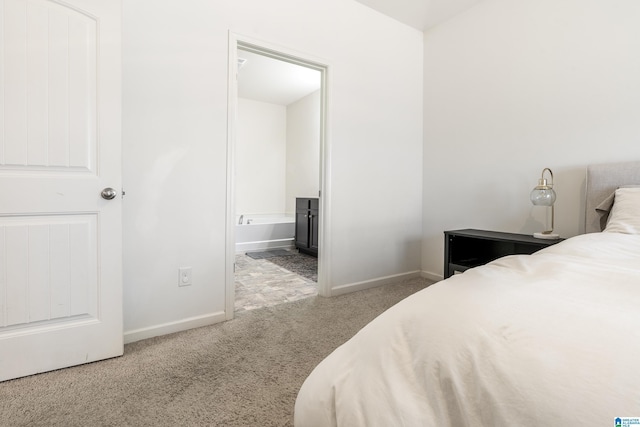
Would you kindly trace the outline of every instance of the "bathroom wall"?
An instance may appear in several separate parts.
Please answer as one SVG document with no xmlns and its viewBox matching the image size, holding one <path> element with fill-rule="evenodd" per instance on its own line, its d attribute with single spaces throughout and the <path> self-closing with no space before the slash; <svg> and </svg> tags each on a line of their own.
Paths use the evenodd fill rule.
<svg viewBox="0 0 640 427">
<path fill-rule="evenodd" d="M 286 106 L 239 98 L 238 109 L 238 124 L 236 140 L 236 215 L 285 213 L 293 215 L 295 211 L 295 197 L 317 197 L 320 186 L 320 90 Z"/>
<path fill-rule="evenodd" d="M 285 205 L 287 141 L 287 107 L 279 105 L 239 98 L 238 103 L 238 122 L 236 138 L 236 192 L 236 215 L 285 213 Z"/>
<path fill-rule="evenodd" d="M 295 197 L 318 197 L 318 192 L 320 188 L 320 121 L 321 91 L 317 91 L 287 106 L 286 179 L 286 198 L 285 211 L 291 214 L 295 213 Z"/>
</svg>

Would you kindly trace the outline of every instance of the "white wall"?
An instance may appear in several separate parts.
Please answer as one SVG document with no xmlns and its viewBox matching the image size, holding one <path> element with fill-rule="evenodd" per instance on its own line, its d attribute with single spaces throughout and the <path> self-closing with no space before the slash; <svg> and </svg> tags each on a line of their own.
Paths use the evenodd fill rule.
<svg viewBox="0 0 640 427">
<path fill-rule="evenodd" d="M 425 34 L 424 115 L 424 218 L 423 270 L 434 275 L 441 275 L 443 268 L 443 230 L 467 227 L 526 233 L 542 230 L 543 225 L 528 197 L 544 166 L 554 170 L 558 198 L 556 205 L 556 229 L 565 238 L 584 232 L 584 175 L 587 164 L 640 158 L 640 43 L 640 3 L 634 0 L 603 1 L 599 0 L 484 0 L 475 7 Z"/>
<path fill-rule="evenodd" d="M 236 172 L 235 190 L 236 196 L 236 215 L 285 213 L 285 203 L 287 143 L 287 110 L 285 106 L 238 98 L 238 116 L 236 140 L 236 156 L 235 160 Z"/>
<path fill-rule="evenodd" d="M 295 197 L 317 197 L 320 186 L 320 91 L 317 91 L 287 106 L 273 104 L 247 99 L 239 98 L 238 109 L 238 126 L 236 140 L 236 214 L 252 214 L 295 213 Z"/>
<path fill-rule="evenodd" d="M 325 261 L 332 268 L 328 281 L 333 288 L 419 270 L 422 232 L 422 34 L 351 0 L 305 0 L 179 1 L 123 0 L 123 179 L 127 195 L 124 200 L 124 324 L 127 341 L 225 318 L 225 270 L 227 119 L 227 67 L 229 31 L 319 59 L 329 66 L 329 200 L 332 238 Z M 193 286 L 177 287 L 177 269 L 181 266 L 193 267 Z"/>
<path fill-rule="evenodd" d="M 318 192 L 320 188 L 320 137 L 321 95 L 319 90 L 287 106 L 287 139 L 286 162 L 286 212 L 291 214 L 295 213 L 295 197 L 318 197 Z"/>
</svg>

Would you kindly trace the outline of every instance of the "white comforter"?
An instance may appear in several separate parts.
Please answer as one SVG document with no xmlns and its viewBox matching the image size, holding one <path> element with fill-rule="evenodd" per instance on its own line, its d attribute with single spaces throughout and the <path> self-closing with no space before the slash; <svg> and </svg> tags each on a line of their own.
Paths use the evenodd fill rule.
<svg viewBox="0 0 640 427">
<path fill-rule="evenodd" d="M 575 237 L 529 256 L 509 256 L 442 281 L 402 301 L 378 317 L 318 365 L 302 386 L 295 405 L 295 426 L 300 427 L 325 426 L 492 426 L 613 426 L 615 417 L 640 417 L 640 236 L 609 233 L 594 233 Z"/>
</svg>

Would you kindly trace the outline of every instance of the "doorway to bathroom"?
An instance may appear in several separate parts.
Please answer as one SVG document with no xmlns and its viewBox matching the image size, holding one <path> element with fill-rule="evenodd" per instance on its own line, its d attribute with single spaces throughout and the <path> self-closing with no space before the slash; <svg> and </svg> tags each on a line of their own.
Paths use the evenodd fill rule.
<svg viewBox="0 0 640 427">
<path fill-rule="evenodd" d="M 323 247 L 327 195 L 325 190 L 326 144 L 326 66 L 232 36 L 230 42 L 229 136 L 227 266 L 233 270 L 227 276 L 227 318 L 232 318 L 234 313 L 309 297 L 324 292 Z M 311 216 L 296 216 L 296 208 L 301 199 L 315 200 L 317 210 L 315 214 L 317 238 L 320 242 L 317 254 L 295 243 L 296 227 L 301 235 L 300 221 Z"/>
</svg>

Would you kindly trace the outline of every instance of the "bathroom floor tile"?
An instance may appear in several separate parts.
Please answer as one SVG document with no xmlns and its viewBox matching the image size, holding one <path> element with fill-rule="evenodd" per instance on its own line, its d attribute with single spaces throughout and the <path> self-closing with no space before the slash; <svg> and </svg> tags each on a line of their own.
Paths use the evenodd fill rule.
<svg viewBox="0 0 640 427">
<path fill-rule="evenodd" d="M 297 274 L 264 259 L 253 259 L 244 254 L 240 254 L 236 256 L 235 287 L 235 313 L 289 302 L 317 295 L 317 282 Z"/>
</svg>

